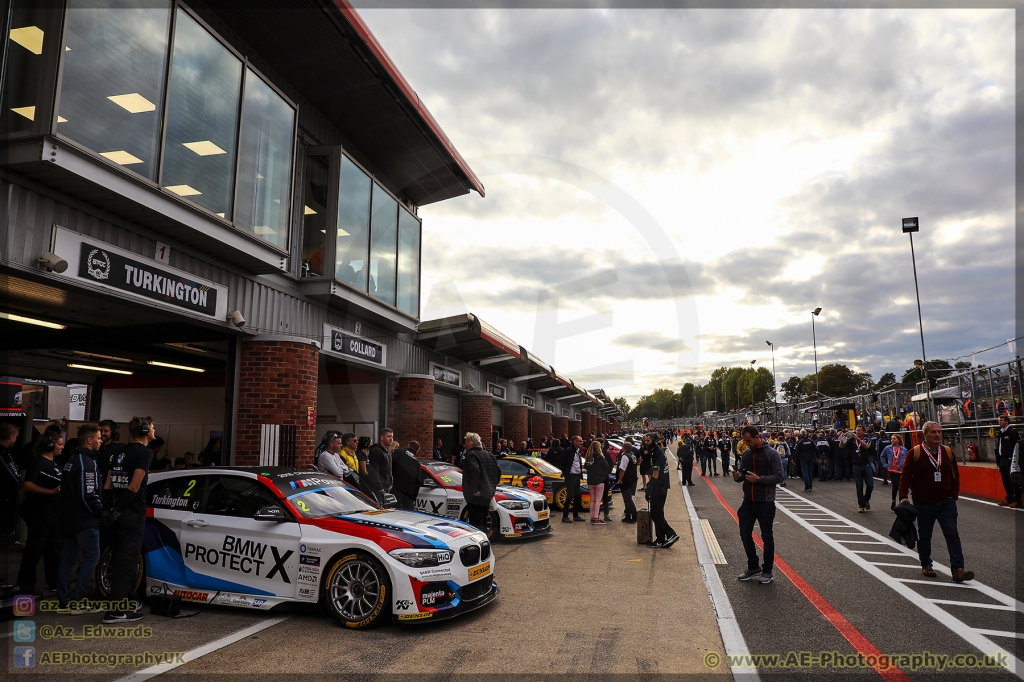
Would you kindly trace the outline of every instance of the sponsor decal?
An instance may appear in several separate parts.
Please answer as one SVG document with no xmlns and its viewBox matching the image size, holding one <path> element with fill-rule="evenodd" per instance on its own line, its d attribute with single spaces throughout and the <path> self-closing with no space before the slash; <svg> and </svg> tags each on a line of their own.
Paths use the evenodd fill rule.
<svg viewBox="0 0 1024 682">
<path fill-rule="evenodd" d="M 398 616 L 399 620 L 413 620 L 429 618 L 433 617 L 433 612 L 420 612 L 422 613 L 417 613 L 401 614 Z"/>
<path fill-rule="evenodd" d="M 490 574 L 490 561 L 473 568 L 469 569 L 468 576 L 469 581 L 472 581 Z"/>
<path fill-rule="evenodd" d="M 436 515 L 442 515 L 442 509 L 445 505 L 445 500 L 435 501 L 428 498 L 417 498 L 416 503 L 417 509 L 422 510 L 428 513 Z"/>
<path fill-rule="evenodd" d="M 393 510 L 387 509 L 382 509 L 378 510 L 372 510 L 359 513 L 363 515 L 368 515 L 372 516 L 373 515 L 384 514 L 388 513 Z"/>
<path fill-rule="evenodd" d="M 447 585 L 428 585 L 423 586 L 420 596 L 420 606 L 425 607 L 433 607 L 446 604 L 450 602 L 455 593 L 450 590 Z"/>
<path fill-rule="evenodd" d="M 300 545 L 300 553 L 305 554 L 310 554 L 317 555 L 321 554 L 322 550 L 321 546 L 309 545 L 304 543 Z"/>
<path fill-rule="evenodd" d="M 531 530 L 531 523 L 527 520 L 517 520 L 514 525 L 515 532 L 523 532 Z"/>
<path fill-rule="evenodd" d="M 526 475 L 509 475 L 508 474 L 500 476 L 499 484 L 516 486 L 517 487 L 526 487 L 524 482 L 527 477 Z"/>
<path fill-rule="evenodd" d="M 150 502 L 150 506 L 158 507 L 183 508 L 187 507 L 194 501 L 198 507 L 198 500 L 192 500 L 182 497 L 176 497 L 165 495 L 154 496 Z"/>
<path fill-rule="evenodd" d="M 315 601 L 317 597 L 317 592 L 316 588 L 303 586 L 299 585 L 296 590 L 296 599 L 312 600 Z"/>
<path fill-rule="evenodd" d="M 420 570 L 420 579 L 437 578 L 448 578 L 452 577 L 451 568 L 438 567 L 436 568 L 431 568 Z"/>
<path fill-rule="evenodd" d="M 309 574 L 299 573 L 297 576 L 297 580 L 298 584 L 314 585 L 318 584 L 318 576 L 315 574 Z"/>
<path fill-rule="evenodd" d="M 429 529 L 448 536 L 454 538 L 472 534 L 473 531 L 467 530 L 465 528 L 446 522 L 439 523 L 428 526 Z"/>
<path fill-rule="evenodd" d="M 313 477 L 309 477 L 289 482 L 289 484 L 292 489 L 301 489 L 315 487 L 332 486 L 337 487 L 340 483 L 339 479 L 335 478 Z"/>
<path fill-rule="evenodd" d="M 513 533 L 506 533 L 505 532 L 504 537 L 509 538 L 514 538 L 518 537 L 517 534 Z"/>
<path fill-rule="evenodd" d="M 287 550 L 282 555 L 276 546 L 226 535 L 220 549 L 211 548 L 187 542 L 184 557 L 187 561 L 190 557 L 195 563 L 205 563 L 211 566 L 217 566 L 245 574 L 252 574 L 270 580 L 278 575 L 284 583 L 291 583 L 285 564 L 295 551 Z M 272 559 L 266 556 L 269 547 Z M 269 565 L 269 571 L 263 571 Z"/>
<path fill-rule="evenodd" d="M 254 598 L 252 602 L 253 606 L 258 608 L 261 607 L 267 603 L 267 599 L 258 598 Z"/>
<path fill-rule="evenodd" d="M 205 602 L 209 601 L 209 593 L 205 592 L 180 590 L 175 589 L 172 593 L 175 595 L 186 601 Z"/>
<path fill-rule="evenodd" d="M 543 511 L 538 513 L 538 519 L 541 520 L 547 519 L 549 516 L 549 512 L 547 511 Z"/>
<path fill-rule="evenodd" d="M 320 557 L 308 556 L 300 556 L 300 571 L 305 566 L 320 566 Z"/>
<path fill-rule="evenodd" d="M 247 597 L 235 594 L 221 594 L 216 599 L 214 603 L 224 605 L 228 605 L 248 607 L 256 606 L 255 601 L 257 600 L 251 600 Z M 266 600 L 259 600 L 265 604 Z"/>
<path fill-rule="evenodd" d="M 407 610 L 413 607 L 413 600 L 402 599 L 395 602 L 395 610 Z"/>
</svg>

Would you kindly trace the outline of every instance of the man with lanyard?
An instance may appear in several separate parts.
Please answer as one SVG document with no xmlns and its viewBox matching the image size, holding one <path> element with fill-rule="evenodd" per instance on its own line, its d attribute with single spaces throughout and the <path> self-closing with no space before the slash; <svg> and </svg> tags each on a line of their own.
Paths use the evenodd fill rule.
<svg viewBox="0 0 1024 682">
<path fill-rule="evenodd" d="M 1011 462 L 1015 447 L 1020 440 L 1020 434 L 1015 430 L 1010 428 L 1010 417 L 1003 413 L 998 419 L 1000 429 L 996 436 L 996 446 L 995 450 L 997 466 L 999 470 L 1006 495 L 1005 501 L 999 503 L 999 506 L 1007 506 L 1011 508 L 1018 508 L 1022 502 L 1022 489 L 1012 482 L 1010 475 Z"/>
<path fill-rule="evenodd" d="M 682 484 L 688 486 L 694 486 L 692 479 L 694 457 L 693 448 L 686 438 L 680 438 L 677 444 L 677 469 L 682 472 Z"/>
<path fill-rule="evenodd" d="M 138 566 L 147 511 L 147 496 L 146 485 L 153 454 L 147 445 L 155 436 L 155 428 L 151 417 L 133 417 L 128 426 L 131 441 L 123 448 L 114 461 L 106 479 L 105 488 L 112 491 L 112 535 L 110 568 L 111 574 L 110 600 L 114 602 L 122 600 L 138 600 L 133 590 L 138 571 Z M 104 614 L 103 624 L 117 624 L 137 621 L 143 617 L 137 610 L 125 611 L 110 610 Z"/>
<path fill-rule="evenodd" d="M 582 507 L 582 499 L 580 489 L 582 481 L 582 468 L 584 455 L 582 449 L 583 439 L 579 436 L 574 436 L 566 457 L 566 468 L 564 472 L 564 477 L 567 494 L 563 511 L 562 523 L 581 522 L 585 521 L 580 514 Z M 569 519 L 569 511 L 571 505 L 573 510 L 573 518 Z"/>
<path fill-rule="evenodd" d="M 651 454 L 652 472 L 652 477 L 647 489 L 646 494 L 649 503 L 650 517 L 654 524 L 656 537 L 646 544 L 648 548 L 669 548 L 680 538 L 667 522 L 665 518 L 664 509 L 670 487 L 670 479 L 668 462 L 664 451 L 660 448 L 652 435 L 648 434 L 645 438 L 645 449 Z"/>
<path fill-rule="evenodd" d="M 637 522 L 637 514 L 634 499 L 638 477 L 637 470 L 637 461 L 635 453 L 632 447 L 632 438 L 627 437 L 619 454 L 618 471 L 618 482 L 624 505 L 624 515 L 622 521 L 631 524 Z"/>
<path fill-rule="evenodd" d="M 870 509 L 870 499 L 874 488 L 872 457 L 874 446 L 872 442 L 867 438 L 864 426 L 858 425 L 855 430 L 852 459 L 852 465 L 858 502 L 858 514 Z"/>
<path fill-rule="evenodd" d="M 931 543 L 934 526 L 937 521 L 944 536 L 949 554 L 953 581 L 959 583 L 974 579 L 974 573 L 965 569 L 965 562 L 957 525 L 957 504 L 960 488 L 958 467 L 951 449 L 942 444 L 942 432 L 940 424 L 928 420 L 922 427 L 924 442 L 911 450 L 906 459 L 899 483 L 899 499 L 901 504 L 910 495 L 917 512 L 918 534 L 918 550 L 923 576 L 935 577 L 931 556 Z"/>
<path fill-rule="evenodd" d="M 86 598 L 89 585 L 89 579 L 98 564 L 100 555 L 100 529 L 102 513 L 102 504 L 100 493 L 102 486 L 94 458 L 101 445 L 100 429 L 96 426 L 87 424 L 79 427 L 77 433 L 78 447 L 63 465 L 59 499 L 59 524 L 63 539 L 63 548 L 58 571 L 57 593 L 59 609 L 69 608 L 69 601 L 80 602 Z M 82 558 L 74 593 L 70 589 L 71 574 L 80 554 Z M 70 614 L 77 615 L 93 612 L 77 604 Z"/>
<path fill-rule="evenodd" d="M 734 481 L 743 483 L 743 502 L 737 510 L 741 540 L 747 557 L 748 569 L 738 577 L 740 581 L 749 581 L 757 576 L 760 584 L 767 584 L 773 581 L 774 547 L 773 524 L 776 512 L 775 499 L 775 487 L 786 479 L 779 453 L 765 444 L 755 426 L 748 425 L 743 428 L 741 435 L 747 447 L 732 474 Z M 758 524 L 764 551 L 763 563 L 759 563 L 756 547 L 752 535 L 755 522 Z"/>
<path fill-rule="evenodd" d="M 722 432 L 718 441 L 718 446 L 721 454 L 721 458 L 723 466 L 723 474 L 728 474 L 730 469 L 730 458 L 732 450 L 732 442 L 727 432 Z"/>
<path fill-rule="evenodd" d="M 101 445 L 96 457 L 97 466 L 101 479 L 105 481 L 112 466 L 113 461 L 125 446 L 118 442 L 120 435 L 117 423 L 111 420 L 103 420 L 98 423 L 100 429 Z M 106 489 L 101 494 L 104 504 L 104 508 L 109 508 L 111 492 Z"/>
</svg>

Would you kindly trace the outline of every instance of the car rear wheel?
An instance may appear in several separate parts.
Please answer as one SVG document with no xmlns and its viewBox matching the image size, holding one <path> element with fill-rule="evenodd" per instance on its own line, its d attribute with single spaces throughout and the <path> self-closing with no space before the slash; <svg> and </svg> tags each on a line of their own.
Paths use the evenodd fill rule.
<svg viewBox="0 0 1024 682">
<path fill-rule="evenodd" d="M 109 599 L 112 591 L 112 577 L 111 560 L 112 556 L 111 547 L 107 546 L 103 551 L 98 565 L 97 565 L 95 577 L 97 589 L 103 599 Z M 138 572 L 131 590 L 141 597 L 140 588 L 144 581 L 145 569 L 143 556 L 140 554 L 138 566 Z"/>
<path fill-rule="evenodd" d="M 489 526 L 486 531 L 486 533 L 488 540 L 493 540 L 496 535 L 500 535 L 500 518 L 497 511 L 492 511 L 489 515 Z"/>
<path fill-rule="evenodd" d="M 390 614 L 389 603 L 390 587 L 387 572 L 379 562 L 369 555 L 361 552 L 354 552 L 341 557 L 332 564 L 323 585 L 324 597 L 328 609 L 339 624 L 356 629 L 367 628 L 385 619 Z"/>
<path fill-rule="evenodd" d="M 560 511 L 564 509 L 567 502 L 568 494 L 566 486 L 563 485 L 555 491 L 552 502 L 555 509 Z"/>
</svg>

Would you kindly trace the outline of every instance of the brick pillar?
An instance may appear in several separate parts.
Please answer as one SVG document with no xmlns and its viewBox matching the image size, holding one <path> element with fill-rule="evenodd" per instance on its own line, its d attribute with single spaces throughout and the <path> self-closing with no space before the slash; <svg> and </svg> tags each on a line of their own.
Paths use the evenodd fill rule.
<svg viewBox="0 0 1024 682">
<path fill-rule="evenodd" d="M 528 433 L 527 423 L 528 415 L 528 407 L 525 405 L 503 405 L 503 433 L 504 437 L 514 442 L 518 448 L 518 443 L 527 439 Z"/>
<path fill-rule="evenodd" d="M 461 396 L 460 409 L 460 422 L 459 426 L 462 433 L 474 432 L 480 435 L 484 450 L 490 451 L 492 447 L 492 396 L 488 393 L 476 393 Z"/>
<path fill-rule="evenodd" d="M 542 438 L 550 438 L 552 433 L 551 422 L 551 413 L 545 411 L 535 410 L 532 416 L 532 431 L 535 446 L 538 446 Z"/>
<path fill-rule="evenodd" d="M 552 431 L 555 438 L 563 438 L 568 432 L 568 417 L 562 416 L 552 416 Z"/>
<path fill-rule="evenodd" d="M 319 346 L 318 342 L 284 336 L 263 335 L 243 340 L 241 347 L 234 464 L 240 466 L 260 464 L 261 428 L 262 424 L 295 425 L 296 466 L 311 465 L 315 445 L 315 426 L 307 426 L 307 411 L 310 406 L 316 411 L 317 401 Z"/>
<path fill-rule="evenodd" d="M 570 439 L 576 436 L 581 436 L 581 421 L 575 420 L 569 420 L 568 425 L 568 434 Z"/>
<path fill-rule="evenodd" d="M 405 446 L 412 440 L 420 442 L 420 453 L 427 455 L 431 453 L 434 440 L 433 418 L 434 414 L 434 378 L 428 375 L 410 374 L 401 376 L 389 383 L 391 395 L 388 405 L 387 428 L 392 429 L 395 440 Z"/>
<path fill-rule="evenodd" d="M 585 411 L 581 413 L 581 420 L 580 424 L 581 434 L 584 439 L 586 439 L 593 428 L 592 415 L 588 412 Z"/>
<path fill-rule="evenodd" d="M 621 430 L 621 424 L 618 420 L 614 420 L 612 425 L 613 431 L 618 432 L 622 431 Z"/>
</svg>

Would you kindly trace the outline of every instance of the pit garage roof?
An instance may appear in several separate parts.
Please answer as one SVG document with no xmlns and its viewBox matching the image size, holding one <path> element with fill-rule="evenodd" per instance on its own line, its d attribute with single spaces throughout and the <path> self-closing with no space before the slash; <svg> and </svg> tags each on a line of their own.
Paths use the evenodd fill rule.
<svg viewBox="0 0 1024 682">
<path fill-rule="evenodd" d="M 218 19 L 260 55 L 272 69 L 357 147 L 358 151 L 419 206 L 466 194 L 472 189 L 484 196 L 484 187 L 348 0 L 300 0 L 284 3 L 249 3 L 236 0 L 209 0 L 204 4 Z"/>
<path fill-rule="evenodd" d="M 422 322 L 419 326 L 418 342 L 439 353 L 457 358 L 548 397 L 575 404 L 589 404 L 601 406 L 601 401 L 593 394 L 580 387 L 542 360 L 473 314 L 465 314 Z"/>
</svg>

